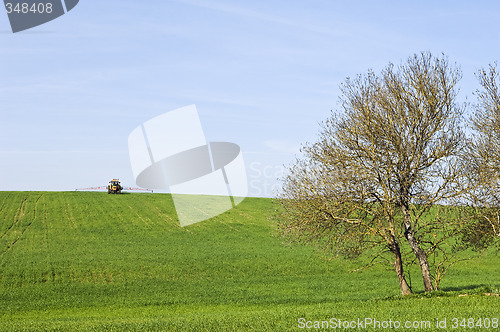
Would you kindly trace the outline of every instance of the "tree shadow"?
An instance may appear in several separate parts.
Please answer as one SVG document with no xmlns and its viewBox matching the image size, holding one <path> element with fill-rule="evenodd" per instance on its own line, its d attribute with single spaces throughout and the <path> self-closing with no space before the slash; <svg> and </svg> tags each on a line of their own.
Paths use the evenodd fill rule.
<svg viewBox="0 0 500 332">
<path fill-rule="evenodd" d="M 498 294 L 498 289 L 492 287 L 484 284 L 473 284 L 471 285 L 443 287 L 438 290 L 430 292 L 426 292 L 422 290 L 416 291 L 409 295 L 405 296 L 398 295 L 381 298 L 384 300 L 391 300 L 407 298 L 416 298 L 414 297 L 423 298 L 446 297 L 450 297 L 472 295 L 482 295 L 486 293 Z"/>
<path fill-rule="evenodd" d="M 472 290 L 478 290 L 479 288 L 483 289 L 489 289 L 489 287 L 487 285 L 483 284 L 474 284 L 476 285 L 471 285 L 455 287 L 444 287 L 439 289 L 439 291 L 448 292 L 460 292 Z"/>
<path fill-rule="evenodd" d="M 420 297 L 421 296 L 430 298 L 435 297 L 449 296 L 451 297 L 455 296 L 474 295 L 481 295 L 485 293 L 490 293 L 497 294 L 499 290 L 494 290 L 490 284 L 490 286 L 483 284 L 474 284 L 470 285 L 458 286 L 454 286 L 444 287 L 439 289 L 431 292 L 419 291 L 415 292 L 411 295 Z"/>
</svg>

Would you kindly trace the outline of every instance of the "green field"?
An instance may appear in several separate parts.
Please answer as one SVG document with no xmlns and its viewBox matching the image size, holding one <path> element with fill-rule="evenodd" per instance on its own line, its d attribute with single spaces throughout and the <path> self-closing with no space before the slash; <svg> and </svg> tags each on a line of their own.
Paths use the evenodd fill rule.
<svg viewBox="0 0 500 332">
<path fill-rule="evenodd" d="M 400 323 L 402 331 L 406 322 L 425 327 L 409 330 L 426 331 L 436 330 L 436 320 L 446 320 L 447 331 L 497 330 L 500 317 L 500 297 L 483 294 L 498 293 L 500 288 L 500 255 L 492 250 L 476 259 L 456 264 L 441 283 L 442 290 L 429 295 L 423 293 L 417 271 L 412 272 L 415 295 L 403 298 L 393 271 L 380 266 L 357 273 L 348 273 L 357 265 L 339 259 L 327 260 L 311 248 L 284 246 L 269 219 L 273 206 L 270 199 L 248 198 L 236 208 L 209 220 L 183 228 L 179 226 L 171 198 L 168 194 L 135 194 L 113 195 L 89 192 L 0 192 L 0 331 L 108 331 L 267 331 L 312 330 L 298 327 L 325 320 L 330 322 L 366 320 L 379 321 L 380 329 L 371 325 L 349 330 L 382 330 L 383 325 Z"/>
</svg>

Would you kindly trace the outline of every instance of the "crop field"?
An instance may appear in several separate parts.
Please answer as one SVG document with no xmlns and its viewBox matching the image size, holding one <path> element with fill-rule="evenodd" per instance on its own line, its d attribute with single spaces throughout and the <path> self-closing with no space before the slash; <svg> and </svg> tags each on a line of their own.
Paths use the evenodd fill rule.
<svg viewBox="0 0 500 332">
<path fill-rule="evenodd" d="M 170 194 L 134 194 L 112 195 L 95 192 L 0 192 L 0 331 L 279 331 L 314 330 L 322 324 L 325 330 L 340 330 L 348 321 L 352 331 L 404 330 L 427 331 L 499 331 L 500 307 L 500 254 L 493 249 L 475 259 L 457 263 L 442 281 L 440 291 L 424 295 L 417 270 L 412 273 L 414 295 L 402 298 L 394 271 L 381 266 L 349 274 L 356 266 L 355 262 L 327 259 L 310 247 L 292 247 L 283 244 L 269 218 L 274 206 L 269 198 L 248 198 L 235 208 L 209 220 L 183 228 L 179 226 Z"/>
</svg>

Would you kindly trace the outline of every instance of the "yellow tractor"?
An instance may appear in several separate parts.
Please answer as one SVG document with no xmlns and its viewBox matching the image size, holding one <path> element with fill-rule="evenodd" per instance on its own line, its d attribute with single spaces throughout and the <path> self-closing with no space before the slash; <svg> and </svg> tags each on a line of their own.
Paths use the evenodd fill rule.
<svg viewBox="0 0 500 332">
<path fill-rule="evenodd" d="M 110 181 L 107 187 L 108 193 L 109 194 L 121 194 L 121 192 L 123 188 L 121 185 L 119 180 L 118 179 L 114 179 Z"/>
</svg>

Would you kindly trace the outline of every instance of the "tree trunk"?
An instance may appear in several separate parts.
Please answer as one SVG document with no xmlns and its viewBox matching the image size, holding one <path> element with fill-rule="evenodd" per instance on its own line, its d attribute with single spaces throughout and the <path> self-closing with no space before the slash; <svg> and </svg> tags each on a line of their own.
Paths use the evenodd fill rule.
<svg viewBox="0 0 500 332">
<path fill-rule="evenodd" d="M 403 267 L 401 254 L 399 244 L 395 238 L 392 238 L 392 242 L 389 246 L 390 251 L 394 254 L 395 261 L 394 262 L 394 266 L 396 273 L 398 277 L 400 287 L 402 295 L 407 295 L 411 294 L 411 290 L 405 278 Z"/>
<path fill-rule="evenodd" d="M 409 244 L 419 263 L 421 270 L 425 293 L 433 290 L 432 282 L 428 260 L 427 256 L 424 250 L 421 249 L 415 235 L 408 207 L 403 206 L 405 232 L 405 236 Z"/>
</svg>

